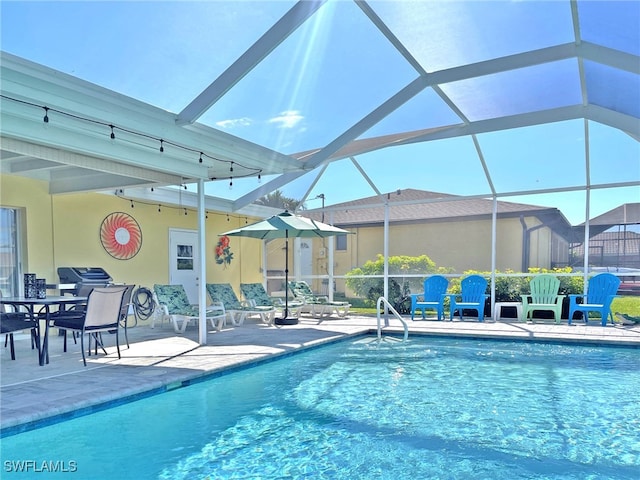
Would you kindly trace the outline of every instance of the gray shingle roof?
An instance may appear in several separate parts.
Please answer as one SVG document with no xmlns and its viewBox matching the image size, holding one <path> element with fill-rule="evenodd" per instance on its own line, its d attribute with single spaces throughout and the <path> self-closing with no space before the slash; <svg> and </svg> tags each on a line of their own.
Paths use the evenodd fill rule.
<svg viewBox="0 0 640 480">
<path fill-rule="evenodd" d="M 485 199 L 470 199 L 460 200 L 458 196 L 436 192 L 411 189 L 405 189 L 378 196 L 372 196 L 348 202 L 332 205 L 332 210 L 337 209 L 332 213 L 333 223 L 337 226 L 358 226 L 380 224 L 384 221 L 384 206 L 381 205 L 386 196 L 391 205 L 389 212 L 390 222 L 405 223 L 454 220 L 458 221 L 491 216 L 493 208 L 493 201 Z M 517 216 L 523 213 L 529 214 L 533 213 L 562 215 L 557 209 L 553 208 L 510 202 L 498 201 L 498 217 Z M 319 220 L 321 216 L 321 209 L 305 210 L 304 215 Z M 372 208 L 362 208 L 367 205 L 372 205 Z"/>
</svg>

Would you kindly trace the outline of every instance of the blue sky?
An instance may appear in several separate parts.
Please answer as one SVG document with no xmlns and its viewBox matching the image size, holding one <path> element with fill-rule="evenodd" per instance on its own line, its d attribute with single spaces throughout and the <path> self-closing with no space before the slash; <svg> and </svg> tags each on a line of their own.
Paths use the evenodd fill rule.
<svg viewBox="0 0 640 480">
<path fill-rule="evenodd" d="M 182 2 L 59 2 L 2 1 L 1 49 L 176 113 L 212 82 L 293 5 L 293 1 L 234 1 Z M 203 123 L 270 148 L 292 153 L 326 145 L 419 75 L 353 2 L 339 1 L 323 6 L 310 22 L 297 30 L 199 119 Z M 463 64 L 574 41 L 569 2 L 496 1 L 492 2 L 371 2 L 372 6 L 427 71 L 456 67 Z M 500 192 L 570 187 L 585 183 L 585 124 L 581 119 L 478 135 L 478 143 L 496 189 Z M 382 150 L 355 158 L 382 192 L 413 188 L 464 195 L 489 193 L 489 185 L 471 137 L 462 137 Z M 581 103 L 578 62 L 573 58 L 562 61 L 444 85 L 441 90 L 472 120 Z M 636 140 L 614 129 L 589 121 L 590 181 L 595 184 L 640 180 L 640 149 Z M 638 54 L 638 2 L 579 2 L 584 40 L 603 41 L 611 47 Z M 435 90 L 428 87 L 360 137 L 368 137 L 462 122 Z M 375 194 L 352 161 L 332 163 L 308 196 L 324 193 L 328 205 Z M 503 200 L 559 207 L 572 224 L 584 222 L 584 192 L 505 198 Z M 640 201 L 638 186 L 592 192 L 592 217 L 622 204 Z M 236 180 L 231 191 L 224 182 L 211 182 L 210 194 L 234 199 L 256 187 L 256 179 Z M 282 190 L 294 198 L 304 195 L 316 177 L 312 172 Z M 636 76 L 627 82 L 620 101 L 640 110 Z M 595 78 L 611 78 L 599 65 L 587 65 L 587 72 Z M 320 207 L 319 200 L 308 202 L 308 208 Z"/>
</svg>

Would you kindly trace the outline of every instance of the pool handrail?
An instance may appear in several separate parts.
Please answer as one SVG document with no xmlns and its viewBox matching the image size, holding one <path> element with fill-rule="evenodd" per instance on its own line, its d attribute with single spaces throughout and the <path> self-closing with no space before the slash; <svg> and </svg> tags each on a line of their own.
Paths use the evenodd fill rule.
<svg viewBox="0 0 640 480">
<path fill-rule="evenodd" d="M 387 309 L 401 322 L 404 328 L 404 334 L 403 341 L 406 341 L 408 337 L 408 326 L 406 322 L 393 306 L 389 303 L 387 299 L 382 296 L 380 296 L 377 301 L 377 334 L 379 341 L 382 337 L 381 332 L 383 327 L 381 325 L 381 304 L 384 304 Z M 385 327 L 389 327 L 388 317 L 389 316 L 385 316 Z"/>
</svg>

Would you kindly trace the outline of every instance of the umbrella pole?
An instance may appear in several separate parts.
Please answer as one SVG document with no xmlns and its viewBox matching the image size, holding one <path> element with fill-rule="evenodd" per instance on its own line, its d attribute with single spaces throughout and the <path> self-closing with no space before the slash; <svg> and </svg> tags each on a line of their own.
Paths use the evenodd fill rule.
<svg viewBox="0 0 640 480">
<path fill-rule="evenodd" d="M 285 307 L 283 313 L 283 318 L 275 318 L 275 324 L 280 325 L 293 325 L 298 324 L 298 319 L 294 318 L 288 319 L 288 274 L 289 270 L 288 265 L 288 251 L 289 241 L 288 230 L 285 230 Z"/>
</svg>

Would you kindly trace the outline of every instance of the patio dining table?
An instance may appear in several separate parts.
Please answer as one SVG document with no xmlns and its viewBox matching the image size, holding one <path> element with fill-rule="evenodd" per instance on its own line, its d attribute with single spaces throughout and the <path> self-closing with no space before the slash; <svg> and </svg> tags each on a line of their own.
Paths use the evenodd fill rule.
<svg viewBox="0 0 640 480">
<path fill-rule="evenodd" d="M 70 305 L 81 305 L 87 303 L 87 297 L 73 296 L 48 296 L 45 298 L 29 298 L 19 296 L 15 297 L 0 297 L 0 305 L 12 305 L 18 312 L 20 307 L 24 307 L 31 318 L 37 320 L 38 339 L 37 344 L 39 365 L 42 366 L 49 363 L 48 345 L 48 336 L 52 310 L 53 306 L 63 309 Z M 40 325 L 44 320 L 44 328 Z M 41 313 L 44 308 L 44 315 Z M 35 307 L 39 307 L 37 311 Z"/>
</svg>

